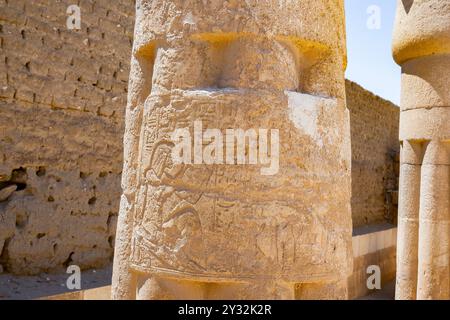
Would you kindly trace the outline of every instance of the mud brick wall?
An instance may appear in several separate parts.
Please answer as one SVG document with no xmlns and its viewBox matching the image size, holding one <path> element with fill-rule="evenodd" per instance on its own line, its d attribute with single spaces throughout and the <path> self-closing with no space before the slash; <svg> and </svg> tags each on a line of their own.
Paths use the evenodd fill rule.
<svg viewBox="0 0 450 320">
<path fill-rule="evenodd" d="M 397 202 L 399 161 L 398 157 L 399 151 L 398 133 L 399 129 L 399 108 L 395 105 L 374 95 L 355 83 L 348 80 L 346 84 L 347 98 L 347 105 L 350 111 L 352 150 L 352 209 L 353 227 L 357 227 L 384 222 L 395 222 L 397 214 L 396 206 Z"/>
<path fill-rule="evenodd" d="M 134 0 L 33 0 L 0 0 L 0 269 L 19 274 L 34 274 L 46 271 L 60 271 L 69 264 L 76 264 L 84 268 L 100 267 L 110 262 L 113 251 L 116 220 L 119 205 L 122 156 L 123 112 L 126 102 L 129 65 L 133 33 Z M 385 191 L 392 178 L 392 161 L 386 154 L 391 150 L 397 151 L 398 109 L 390 103 L 376 97 L 357 85 L 347 82 L 348 105 L 351 111 L 353 162 L 353 217 L 355 227 L 384 220 Z M 70 4 L 78 4 L 81 9 L 81 30 L 68 30 L 66 26 L 66 10 Z"/>
<path fill-rule="evenodd" d="M 134 0 L 33 0 L 0 0 L 0 238 L 0 266 L 8 272 L 28 274 L 57 270 L 73 262 L 83 268 L 98 267 L 110 261 L 113 250 L 116 219 L 120 194 L 120 179 L 122 164 L 123 109 L 125 105 L 134 22 Z M 67 7 L 76 3 L 81 9 L 81 30 L 68 30 L 66 26 Z"/>
</svg>

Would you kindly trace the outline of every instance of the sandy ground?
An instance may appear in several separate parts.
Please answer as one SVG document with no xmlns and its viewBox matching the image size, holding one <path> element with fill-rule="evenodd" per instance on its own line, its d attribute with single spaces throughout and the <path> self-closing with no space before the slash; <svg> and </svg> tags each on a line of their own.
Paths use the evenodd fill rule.
<svg viewBox="0 0 450 320">
<path fill-rule="evenodd" d="M 358 300 L 394 300 L 395 298 L 395 280 L 385 285 L 382 289 L 378 291 L 378 290 L 371 294 L 367 296 L 357 299 Z"/>
<path fill-rule="evenodd" d="M 9 274 L 0 274 L 0 300 L 22 300 L 37 299 L 43 297 L 55 295 L 75 291 L 67 289 L 66 282 L 70 274 L 42 274 L 38 276 L 16 276 Z M 96 270 L 87 270 L 81 272 L 81 290 L 85 290 L 110 285 L 112 272 L 112 266 L 105 267 L 107 268 Z"/>
<path fill-rule="evenodd" d="M 65 293 L 74 291 L 67 288 L 66 283 L 69 274 L 44 274 L 37 276 L 15 276 L 8 274 L 0 274 L 0 300 L 19 300 L 38 299 L 44 297 Z M 81 289 L 84 290 L 110 285 L 111 281 L 112 265 L 106 268 L 97 270 L 90 270 L 82 271 L 81 280 Z M 394 300 L 395 281 L 388 284 L 381 290 L 377 291 L 370 295 L 356 299 L 359 300 Z"/>
</svg>

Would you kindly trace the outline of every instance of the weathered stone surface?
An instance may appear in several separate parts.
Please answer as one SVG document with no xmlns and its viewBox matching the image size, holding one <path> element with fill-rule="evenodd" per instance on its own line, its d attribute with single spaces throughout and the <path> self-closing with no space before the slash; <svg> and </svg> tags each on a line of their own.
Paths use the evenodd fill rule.
<svg viewBox="0 0 450 320">
<path fill-rule="evenodd" d="M 0 263 L 8 273 L 29 274 L 59 270 L 69 263 L 77 264 L 83 268 L 97 267 L 110 262 L 113 250 L 116 220 L 119 205 L 122 152 L 123 112 L 126 96 L 134 17 L 134 1 L 85 0 L 79 2 L 81 10 L 81 30 L 67 30 L 66 25 L 66 10 L 74 1 L 39 0 L 35 1 L 14 0 L 0 2 L 0 178 Z"/>
<path fill-rule="evenodd" d="M 7 200 L 10 195 L 15 191 L 16 191 L 17 187 L 16 185 L 11 185 L 9 186 L 4 188 L 0 190 L 0 202 Z"/>
<path fill-rule="evenodd" d="M 395 202 L 395 194 L 398 189 L 398 162 L 399 145 L 398 141 L 399 123 L 399 107 L 368 92 L 355 83 L 346 81 L 347 105 L 350 111 L 351 140 L 352 148 L 352 219 L 354 228 L 388 221 L 395 222 L 397 215 L 397 210 Z"/>
<path fill-rule="evenodd" d="M 0 67 L 0 192 L 9 193 L 16 186 L 16 190 L 0 203 L 0 264 L 9 272 L 21 274 L 36 274 L 46 271 L 59 271 L 68 263 L 77 264 L 84 268 L 97 267 L 109 262 L 113 252 L 116 218 L 119 206 L 122 159 L 123 120 L 133 34 L 134 0 L 88 0 L 80 2 L 82 29 L 77 31 L 66 30 L 66 9 L 73 1 L 15 1 L 0 2 L 1 36 Z M 229 124 L 239 128 L 252 119 L 258 119 L 251 126 L 271 125 L 269 117 L 245 112 L 248 105 L 255 110 L 266 104 L 265 113 L 273 111 L 280 118 L 285 117 L 288 123 L 277 123 L 286 133 L 305 132 L 299 142 L 304 149 L 295 161 L 289 160 L 293 166 L 306 166 L 298 172 L 319 172 L 322 165 L 330 171 L 334 165 L 331 157 L 340 157 L 337 148 L 324 147 L 337 136 L 320 128 L 336 125 L 339 113 L 332 114 L 333 100 L 324 97 L 339 97 L 338 102 L 342 103 L 343 92 L 342 77 L 326 76 L 343 70 L 328 55 L 332 22 L 323 19 L 317 35 L 297 25 L 300 17 L 309 23 L 315 19 L 300 8 L 286 30 L 280 17 L 273 25 L 280 36 L 269 40 L 262 37 L 242 38 L 240 34 L 230 33 L 222 37 L 217 30 L 196 38 L 198 55 L 210 44 L 214 47 L 210 54 L 212 66 L 205 60 L 203 72 L 195 64 L 200 59 L 183 51 L 181 57 L 194 65 L 160 65 L 161 72 L 188 74 L 182 78 L 160 77 L 154 88 L 165 89 L 169 80 L 191 95 L 179 95 L 184 99 L 192 99 L 192 105 L 218 100 L 213 104 L 223 111 L 227 104 L 239 109 L 241 119 L 227 119 Z M 389 169 L 374 172 L 374 168 L 390 168 L 391 160 L 385 159 L 390 135 L 379 132 L 389 120 L 389 126 L 394 126 L 390 110 L 383 102 L 348 82 L 347 89 L 347 105 L 351 112 L 350 124 L 352 128 L 352 176 L 373 181 L 362 193 L 353 197 L 353 220 L 356 225 L 381 221 L 382 186 L 376 182 L 390 179 Z M 285 203 L 299 197 L 295 190 L 300 187 L 317 192 L 319 184 L 296 182 L 284 193 L 279 191 L 282 184 L 291 184 L 288 179 L 267 183 L 256 169 L 245 166 L 243 170 L 251 169 L 243 178 L 257 180 L 265 188 L 271 188 L 273 194 L 259 192 L 252 201 L 272 201 L 276 197 Z M 210 292 L 217 298 L 238 291 L 239 286 L 223 283 Z M 312 286 L 299 286 L 297 296 L 312 296 L 317 293 Z M 244 21 L 245 14 L 238 2 L 229 2 L 223 12 L 236 9 Z M 249 189 L 236 182 L 226 181 L 236 190 L 234 196 L 245 193 Z M 215 59 L 221 55 L 221 42 L 230 42 L 226 60 Z M 276 257 L 269 245 L 259 237 L 259 244 L 270 257 Z M 129 133 L 125 138 L 125 153 L 129 154 L 134 148 Z M 139 84 L 131 86 L 130 102 L 144 86 Z M 216 82 L 219 88 L 208 93 L 198 89 Z M 294 152 L 298 146 L 282 142 L 284 152 Z M 247 88 L 262 93 L 261 99 L 245 94 Z M 191 29 L 194 16 L 188 14 L 182 22 Z M 264 21 L 269 8 L 262 5 L 259 19 Z M 133 166 L 125 165 L 125 177 L 132 177 Z M 333 1 L 317 4 L 319 9 L 334 5 Z M 215 73 L 222 64 L 223 78 L 215 78 Z M 310 210 L 321 211 L 321 198 Z M 370 146 L 360 140 L 365 137 L 374 137 Z M 308 160 L 303 153 L 315 155 L 320 161 Z M 222 87 L 236 87 L 235 91 L 221 92 Z M 117 246 L 118 254 L 129 249 L 125 246 Z M 125 181 L 125 200 L 131 185 Z M 324 230 L 334 228 L 327 218 Z M 366 153 L 375 161 L 361 161 Z M 297 50 L 303 53 L 296 59 L 291 53 Z M 282 294 L 285 285 L 274 282 Z M 254 75 L 259 63 L 261 68 L 260 77 Z M 228 172 L 239 173 L 241 169 L 227 168 Z M 303 68 L 298 72 L 292 67 L 293 63 Z M 258 56 L 253 53 L 260 49 L 266 54 Z M 321 108 L 309 108 L 320 101 Z M 305 206 L 297 201 L 295 210 Z M 272 22 L 268 21 L 266 27 L 270 32 Z M 285 210 L 287 216 L 292 218 L 292 211 Z M 348 191 L 338 190 L 337 197 Z M 225 224 L 224 215 L 220 215 L 220 222 Z M 269 235 L 274 225 L 267 225 Z M 128 133 L 138 129 L 129 126 Z M 340 203 L 331 209 L 338 211 Z M 366 206 L 360 197 L 371 204 Z M 228 196 L 233 193 L 221 190 Z M 149 56 L 144 49 L 143 57 Z"/>
<path fill-rule="evenodd" d="M 204 297 L 208 294 L 220 299 L 225 288 L 239 298 L 346 298 L 346 280 L 351 268 L 350 164 L 351 159 L 349 117 L 345 106 L 343 5 L 342 1 L 264 2 L 219 2 L 141 1 L 137 5 L 135 40 L 125 132 L 125 163 L 123 179 L 124 194 L 120 213 L 113 287 L 113 298 L 132 298 L 138 285 L 138 299 L 181 297 Z M 177 129 L 195 127 L 195 120 L 202 120 L 204 129 L 279 129 L 279 172 L 272 176 L 262 175 L 259 166 L 214 164 L 176 165 L 171 157 L 173 145 L 171 135 Z M 185 290 L 163 289 L 179 285 Z M 205 290 L 211 285 L 218 286 L 213 290 Z"/>
<path fill-rule="evenodd" d="M 8 237 L 8 246 L 3 249 L 2 262 L 9 272 L 21 274 L 34 274 L 44 271 L 66 266 L 70 263 L 74 263 L 84 268 L 103 265 L 108 262 L 113 250 L 113 237 L 115 232 L 116 210 L 116 197 L 119 188 L 116 175 L 108 175 L 98 179 L 99 172 L 93 172 L 91 176 L 81 178 L 78 170 L 61 172 L 53 169 L 47 169 L 46 175 L 38 176 L 34 170 L 27 169 L 27 188 L 15 193 L 4 206 L 2 217 L 10 222 L 4 224 L 7 228 L 7 232 L 1 235 Z"/>
<path fill-rule="evenodd" d="M 402 146 L 399 210 L 397 276 L 396 299 L 450 299 L 450 142 L 450 103 L 449 95 L 450 65 L 450 0 L 431 1 L 398 1 L 393 47 L 394 58 L 402 67 L 402 94 L 400 124 L 400 139 Z"/>
</svg>

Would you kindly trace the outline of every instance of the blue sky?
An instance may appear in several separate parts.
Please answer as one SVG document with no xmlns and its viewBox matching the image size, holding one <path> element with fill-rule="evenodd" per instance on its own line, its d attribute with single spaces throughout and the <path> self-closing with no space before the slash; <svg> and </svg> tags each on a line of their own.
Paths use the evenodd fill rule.
<svg viewBox="0 0 450 320">
<path fill-rule="evenodd" d="M 391 50 L 392 31 L 395 14 L 396 0 L 345 0 L 347 27 L 348 66 L 346 74 L 347 78 L 361 85 L 365 88 L 382 97 L 393 102 L 398 105 L 400 98 L 400 68 L 393 60 Z M 380 17 L 378 25 L 377 15 Z"/>
</svg>

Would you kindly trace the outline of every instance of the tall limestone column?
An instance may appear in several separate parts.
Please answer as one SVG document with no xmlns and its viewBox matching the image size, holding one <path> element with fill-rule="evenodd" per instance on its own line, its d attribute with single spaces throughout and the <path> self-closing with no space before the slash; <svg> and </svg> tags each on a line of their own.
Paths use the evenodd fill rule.
<svg viewBox="0 0 450 320">
<path fill-rule="evenodd" d="M 344 70 L 345 66 L 345 34 L 343 0 L 257 1 L 138 0 L 128 106 L 126 111 L 125 156 L 122 197 L 116 244 L 112 292 L 114 299 L 284 299 L 347 298 L 347 278 L 352 269 L 350 193 L 350 169 L 351 162 L 349 117 L 345 102 Z"/>
<path fill-rule="evenodd" d="M 450 0 L 429 0 L 425 1 L 399 0 L 393 42 L 393 52 L 396 62 L 402 66 L 402 85 L 400 139 L 402 146 L 400 189 L 396 299 L 450 299 L 450 244 L 450 55 Z"/>
</svg>

